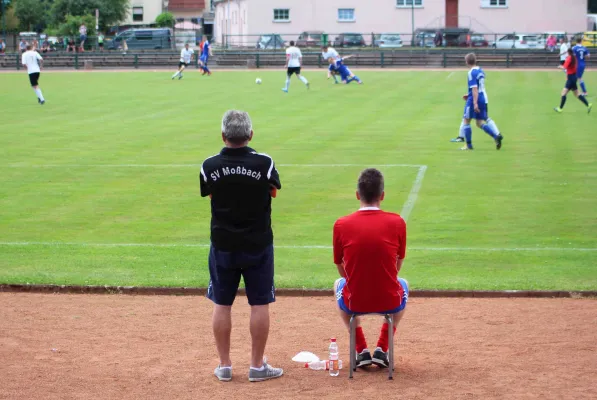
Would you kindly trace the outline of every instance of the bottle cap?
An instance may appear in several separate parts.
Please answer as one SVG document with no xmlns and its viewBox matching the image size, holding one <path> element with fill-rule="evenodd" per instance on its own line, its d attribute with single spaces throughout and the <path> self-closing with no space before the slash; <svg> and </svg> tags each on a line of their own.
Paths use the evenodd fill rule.
<svg viewBox="0 0 597 400">
<path fill-rule="evenodd" d="M 331 338 L 331 342 L 336 342 L 336 338 Z"/>
<path fill-rule="evenodd" d="M 309 364 L 307 361 L 304 366 L 306 368 L 308 368 Z"/>
</svg>

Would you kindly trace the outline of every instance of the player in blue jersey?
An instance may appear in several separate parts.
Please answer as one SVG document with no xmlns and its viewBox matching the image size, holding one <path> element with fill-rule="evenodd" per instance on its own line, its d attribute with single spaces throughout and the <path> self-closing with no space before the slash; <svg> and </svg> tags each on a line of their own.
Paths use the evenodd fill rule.
<svg viewBox="0 0 597 400">
<path fill-rule="evenodd" d="M 572 49 L 574 52 L 578 63 L 577 68 L 577 76 L 582 92 L 583 96 L 587 96 L 587 92 L 584 80 L 582 80 L 586 65 L 586 60 L 590 55 L 589 51 L 582 44 L 582 39 L 580 36 L 577 40 L 577 44 Z"/>
<path fill-rule="evenodd" d="M 343 61 L 353 56 L 347 56 L 339 59 L 335 59 L 331 57 L 328 60 L 328 61 L 332 67 L 331 71 L 336 74 L 340 76 L 343 84 L 347 84 L 355 80 L 359 85 L 363 83 L 358 76 L 354 75 L 350 70 L 350 69 L 343 64 Z M 330 74 L 328 74 L 329 79 Z"/>
<path fill-rule="evenodd" d="M 475 119 L 478 127 L 482 129 L 495 140 L 497 150 L 501 149 L 502 145 L 503 137 L 495 128 L 495 124 L 491 124 L 487 123 L 488 118 L 488 98 L 485 86 L 485 75 L 483 71 L 477 64 L 477 59 L 475 53 L 468 53 L 465 58 L 466 65 L 471 68 L 468 74 L 468 94 L 466 98 L 466 102 L 463 120 L 464 125 L 462 129 L 465 137 L 466 145 L 462 150 L 473 150 L 472 139 L 472 129 L 470 125 L 471 120 Z"/>
<path fill-rule="evenodd" d="M 206 74 L 211 75 L 211 73 L 207 65 L 210 56 L 213 56 L 211 46 L 206 36 L 203 36 L 201 44 L 201 53 L 199 61 L 199 65 L 202 70 L 202 75 Z"/>
</svg>

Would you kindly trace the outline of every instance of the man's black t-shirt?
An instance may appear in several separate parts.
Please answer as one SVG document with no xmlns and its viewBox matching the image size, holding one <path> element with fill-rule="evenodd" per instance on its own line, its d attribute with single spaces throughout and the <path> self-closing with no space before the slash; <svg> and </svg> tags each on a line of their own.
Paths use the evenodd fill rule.
<svg viewBox="0 0 597 400">
<path fill-rule="evenodd" d="M 219 250 L 228 251 L 260 251 L 273 243 L 273 234 L 271 226 L 271 188 L 281 189 L 280 179 L 272 158 L 265 154 L 261 154 L 248 147 L 241 148 L 224 148 L 218 155 L 208 158 L 203 162 L 200 175 L 200 183 L 201 193 L 203 197 L 211 195 L 211 208 L 212 212 L 211 227 L 211 240 L 214 247 Z"/>
</svg>

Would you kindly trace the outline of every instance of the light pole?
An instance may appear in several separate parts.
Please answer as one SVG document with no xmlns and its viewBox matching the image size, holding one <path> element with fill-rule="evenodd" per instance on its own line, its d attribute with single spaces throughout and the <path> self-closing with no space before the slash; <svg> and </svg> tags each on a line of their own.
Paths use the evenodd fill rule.
<svg viewBox="0 0 597 400">
<path fill-rule="evenodd" d="M 411 2 L 411 20 L 412 36 L 412 40 L 411 47 L 414 47 L 415 43 L 415 25 L 414 6 L 415 0 L 410 0 Z"/>
</svg>

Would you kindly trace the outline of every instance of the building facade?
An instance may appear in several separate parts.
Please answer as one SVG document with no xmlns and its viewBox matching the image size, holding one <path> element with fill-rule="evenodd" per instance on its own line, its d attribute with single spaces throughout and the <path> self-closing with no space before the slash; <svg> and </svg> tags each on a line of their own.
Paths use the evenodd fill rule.
<svg viewBox="0 0 597 400">
<path fill-rule="evenodd" d="M 123 25 L 130 25 L 134 26 L 137 25 L 142 26 L 155 23 L 156 18 L 164 9 L 163 0 L 130 0 L 130 11 L 126 20 L 121 23 Z"/>
<path fill-rule="evenodd" d="M 229 43 L 243 45 L 255 44 L 260 34 L 279 33 L 286 40 L 296 39 L 302 31 L 323 31 L 330 34 L 330 39 L 334 40 L 333 35 L 345 32 L 365 33 L 402 33 L 405 40 L 416 28 L 434 28 L 453 27 L 468 28 L 476 32 L 490 34 L 519 32 L 528 33 L 540 33 L 556 31 L 575 33 L 583 31 L 586 27 L 587 0 L 581 0 L 367 0 L 214 0 L 215 9 L 214 36 L 219 43 L 226 39 Z"/>
</svg>

